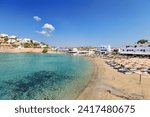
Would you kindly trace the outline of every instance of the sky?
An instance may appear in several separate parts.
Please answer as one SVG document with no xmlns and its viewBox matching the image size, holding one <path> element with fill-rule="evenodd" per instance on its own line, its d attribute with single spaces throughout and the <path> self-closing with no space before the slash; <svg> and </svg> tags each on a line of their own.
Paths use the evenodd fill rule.
<svg viewBox="0 0 150 117">
<path fill-rule="evenodd" d="M 89 46 L 110 45 L 114 47 L 119 47 L 128 44 L 132 44 L 143 38 L 150 40 L 150 0 L 0 0 L 0 33 L 5 33 L 11 35 L 15 35 L 22 38 L 29 38 L 48 43 L 49 45 L 56 46 Z"/>
</svg>

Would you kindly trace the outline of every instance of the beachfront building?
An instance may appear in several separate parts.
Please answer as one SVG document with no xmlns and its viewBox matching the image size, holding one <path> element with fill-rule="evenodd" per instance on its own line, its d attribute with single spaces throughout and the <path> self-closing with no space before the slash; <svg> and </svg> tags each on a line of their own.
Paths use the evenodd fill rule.
<svg viewBox="0 0 150 117">
<path fill-rule="evenodd" d="M 114 53 L 120 53 L 120 50 L 122 49 L 118 48 L 111 48 L 111 52 Z"/>
<path fill-rule="evenodd" d="M 71 48 L 73 49 L 69 49 L 68 53 L 69 53 L 73 55 L 77 55 L 78 53 L 78 49 L 76 48 Z"/>
<path fill-rule="evenodd" d="M 93 49 L 88 49 L 90 48 L 86 49 L 85 50 L 86 46 L 83 50 L 83 46 L 81 50 L 80 46 L 79 48 L 75 48 L 69 49 L 68 53 L 72 54 L 72 55 L 85 56 L 89 56 L 95 54 L 95 50 Z"/>
<path fill-rule="evenodd" d="M 125 55 L 150 55 L 150 43 L 146 43 L 144 44 L 140 44 L 126 45 L 125 47 L 121 48 L 120 53 L 120 54 Z"/>
<path fill-rule="evenodd" d="M 83 51 L 78 51 L 77 54 L 82 56 L 87 55 L 89 55 L 89 51 L 85 50 L 81 50 Z"/>
<path fill-rule="evenodd" d="M 98 54 L 107 54 L 111 52 L 111 46 L 109 45 L 102 45 L 97 47 L 96 46 L 96 51 L 94 51 Z"/>
<path fill-rule="evenodd" d="M 68 52 L 69 50 L 69 48 L 65 47 L 59 47 L 58 46 L 57 51 L 62 52 Z"/>
</svg>

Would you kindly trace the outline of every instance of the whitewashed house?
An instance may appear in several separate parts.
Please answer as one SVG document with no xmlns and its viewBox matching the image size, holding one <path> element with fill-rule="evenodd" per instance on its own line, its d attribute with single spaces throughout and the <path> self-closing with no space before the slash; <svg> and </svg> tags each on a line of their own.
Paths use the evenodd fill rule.
<svg viewBox="0 0 150 117">
<path fill-rule="evenodd" d="M 121 48 L 120 53 L 120 54 L 127 55 L 150 55 L 150 43 L 145 43 L 147 44 L 140 44 L 126 45 L 125 47 Z"/>
<path fill-rule="evenodd" d="M 67 52 L 74 55 L 76 55 L 78 54 L 78 49 L 77 48 L 74 48 L 70 51 Z"/>
<path fill-rule="evenodd" d="M 13 35 L 12 36 L 8 36 L 9 39 L 17 39 L 17 37 Z"/>
<path fill-rule="evenodd" d="M 8 34 L 0 34 L 0 37 L 8 37 Z"/>
<path fill-rule="evenodd" d="M 20 45 L 16 48 L 21 49 L 25 47 L 22 45 Z"/>
<path fill-rule="evenodd" d="M 109 45 L 103 45 L 96 47 L 96 53 L 105 54 L 112 52 L 111 51 L 111 46 Z"/>
<path fill-rule="evenodd" d="M 35 43 L 39 44 L 42 43 L 36 40 L 32 40 L 34 44 Z"/>
<path fill-rule="evenodd" d="M 66 47 L 59 47 L 56 49 L 60 52 L 68 52 L 70 50 Z"/>
<path fill-rule="evenodd" d="M 42 48 L 46 48 L 48 46 L 46 45 L 40 44 L 41 49 Z"/>
<path fill-rule="evenodd" d="M 17 40 L 16 41 L 17 37 L 15 36 L 8 36 L 8 41 L 6 41 L 10 44 L 15 43 Z"/>
<path fill-rule="evenodd" d="M 25 38 L 21 41 L 23 41 L 23 43 L 30 43 L 31 41 L 31 39 L 29 38 Z"/>
<path fill-rule="evenodd" d="M 14 39 L 8 39 L 7 43 L 8 42 L 10 44 L 15 43 L 17 41 Z"/>
</svg>

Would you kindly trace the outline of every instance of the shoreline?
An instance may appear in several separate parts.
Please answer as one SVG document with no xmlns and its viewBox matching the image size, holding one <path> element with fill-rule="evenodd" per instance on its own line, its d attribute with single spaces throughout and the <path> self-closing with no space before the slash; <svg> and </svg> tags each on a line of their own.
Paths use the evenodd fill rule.
<svg viewBox="0 0 150 117">
<path fill-rule="evenodd" d="M 20 49 L 16 48 L 10 49 L 12 48 L 7 49 L 9 48 L 5 49 L 0 48 L 0 53 L 42 53 L 43 49 L 44 48 L 22 48 Z M 62 52 L 60 52 L 48 50 L 47 54 L 65 54 Z"/>
<path fill-rule="evenodd" d="M 74 99 L 81 100 L 145 100 L 150 99 L 150 89 L 149 91 L 150 85 L 150 75 L 142 75 L 142 82 L 143 83 L 139 84 L 139 74 L 124 74 L 119 72 L 108 65 L 104 62 L 108 59 L 99 58 L 99 57 L 94 58 L 90 57 L 83 57 L 86 59 L 90 61 L 93 65 L 93 73 L 91 78 L 86 86 L 80 91 L 78 96 Z M 48 54 L 64 54 L 57 52 L 49 51 Z M 38 53 L 36 52 L 22 52 L 25 53 Z M 13 53 L 22 53 L 20 52 L 10 52 Z"/>
<path fill-rule="evenodd" d="M 94 67 L 94 72 L 93 76 L 87 85 L 76 99 L 79 100 L 139 100 L 150 99 L 150 90 L 149 92 L 150 84 L 150 75 L 143 75 L 142 78 L 142 82 L 143 83 L 139 84 L 139 74 L 130 74 L 132 75 L 123 74 L 117 71 L 105 63 L 106 59 L 98 58 L 87 58 L 93 63 Z"/>
<path fill-rule="evenodd" d="M 76 97 L 75 100 L 80 100 L 80 98 L 82 94 L 88 86 L 91 81 L 96 78 L 97 78 L 96 74 L 97 76 L 97 65 L 93 63 L 93 62 L 90 57 L 82 56 L 83 58 L 91 62 L 93 66 L 93 68 L 92 79 L 91 77 L 89 81 L 86 85 L 79 93 Z M 96 72 L 96 73 L 95 74 L 95 72 Z M 84 95 L 84 94 L 83 93 L 83 95 Z M 74 100 L 74 99 L 73 98 L 73 100 Z M 81 100 L 82 100 L 82 99 L 81 98 Z"/>
<path fill-rule="evenodd" d="M 8 49 L 4 48 L 0 48 L 0 53 L 42 53 L 43 49 L 41 48 L 20 48 L 22 49 L 14 48 L 6 48 Z"/>
</svg>

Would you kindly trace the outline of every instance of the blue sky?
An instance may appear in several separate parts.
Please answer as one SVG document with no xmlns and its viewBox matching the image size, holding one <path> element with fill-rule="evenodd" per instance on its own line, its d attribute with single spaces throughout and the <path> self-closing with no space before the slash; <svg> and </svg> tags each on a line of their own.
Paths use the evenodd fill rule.
<svg viewBox="0 0 150 117">
<path fill-rule="evenodd" d="M 121 46 L 126 44 L 133 43 L 142 38 L 150 39 L 150 0 L 0 0 L 0 33 L 6 33 L 11 35 L 15 35 L 21 37 L 25 37 L 34 39 L 48 43 L 55 46 L 88 46 L 92 45 L 97 46 L 103 44 L 109 44 L 113 46 Z M 37 21 L 32 17 L 37 16 L 42 20 Z M 43 25 L 48 24 L 45 26 Z"/>
</svg>

